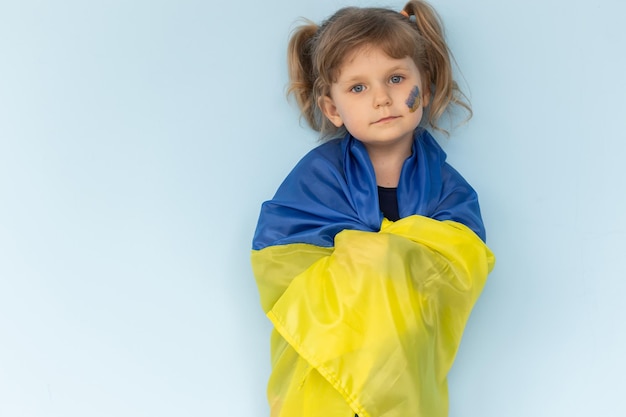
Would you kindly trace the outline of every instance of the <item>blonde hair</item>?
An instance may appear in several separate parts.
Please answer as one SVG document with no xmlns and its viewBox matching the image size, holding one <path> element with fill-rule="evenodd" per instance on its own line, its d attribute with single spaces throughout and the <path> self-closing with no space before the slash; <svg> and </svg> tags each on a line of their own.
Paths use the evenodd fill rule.
<svg viewBox="0 0 626 417">
<path fill-rule="evenodd" d="M 347 7 L 339 10 L 319 26 L 309 21 L 294 30 L 288 45 L 289 94 L 295 97 L 302 116 L 311 128 L 326 137 L 337 134 L 338 130 L 323 114 L 318 104 L 321 97 L 329 96 L 331 84 L 336 81 L 345 58 L 352 52 L 364 47 L 379 47 L 391 58 L 400 59 L 408 56 L 412 58 L 424 79 L 423 83 L 430 97 L 426 121 L 435 129 L 447 132 L 438 126 L 437 122 L 451 104 L 460 106 L 468 112 L 468 120 L 472 114 L 471 107 L 452 75 L 452 55 L 445 40 L 441 20 L 433 8 L 426 2 L 419 0 L 410 0 L 401 13 L 385 8 L 367 8 Z"/>
</svg>

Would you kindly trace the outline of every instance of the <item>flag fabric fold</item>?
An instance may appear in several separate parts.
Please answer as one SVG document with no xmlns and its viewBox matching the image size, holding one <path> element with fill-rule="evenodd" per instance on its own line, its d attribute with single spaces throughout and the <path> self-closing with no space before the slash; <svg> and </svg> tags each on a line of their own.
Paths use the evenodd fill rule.
<svg viewBox="0 0 626 417">
<path fill-rule="evenodd" d="M 272 416 L 358 416 L 365 417 L 446 416 L 448 407 L 447 375 L 458 349 L 466 322 L 494 263 L 494 256 L 484 242 L 484 231 L 475 192 L 445 161 L 445 154 L 425 130 L 416 132 L 412 156 L 405 163 L 398 188 L 398 200 L 402 219 L 394 222 L 384 219 L 378 208 L 375 177 L 363 145 L 351 136 L 321 145 L 303 158 L 281 186 L 274 198 L 263 205 L 253 244 L 251 259 L 263 309 L 274 326 L 271 343 L 272 371 L 268 385 L 268 397 Z"/>
</svg>

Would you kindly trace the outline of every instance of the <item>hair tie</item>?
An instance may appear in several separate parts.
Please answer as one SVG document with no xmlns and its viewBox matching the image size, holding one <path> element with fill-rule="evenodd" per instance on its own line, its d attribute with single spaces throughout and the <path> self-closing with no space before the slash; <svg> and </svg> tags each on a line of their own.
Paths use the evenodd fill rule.
<svg viewBox="0 0 626 417">
<path fill-rule="evenodd" d="M 404 10 L 400 11 L 402 12 L 398 12 L 408 18 L 410 18 L 409 13 Z"/>
</svg>

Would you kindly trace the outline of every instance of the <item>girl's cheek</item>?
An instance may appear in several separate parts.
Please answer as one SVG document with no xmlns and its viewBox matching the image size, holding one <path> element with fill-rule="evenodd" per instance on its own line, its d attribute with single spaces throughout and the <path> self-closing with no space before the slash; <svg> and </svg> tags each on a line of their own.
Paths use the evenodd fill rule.
<svg viewBox="0 0 626 417">
<path fill-rule="evenodd" d="M 409 95 L 405 103 L 406 103 L 409 108 L 409 112 L 414 112 L 420 108 L 421 102 L 421 97 L 419 88 L 416 84 L 413 88 L 409 94 Z"/>
</svg>

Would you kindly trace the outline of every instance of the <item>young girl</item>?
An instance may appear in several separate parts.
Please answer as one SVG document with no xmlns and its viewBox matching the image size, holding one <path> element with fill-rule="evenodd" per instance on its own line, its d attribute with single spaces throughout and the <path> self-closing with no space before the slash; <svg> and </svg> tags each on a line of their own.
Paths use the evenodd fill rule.
<svg viewBox="0 0 626 417">
<path fill-rule="evenodd" d="M 272 371 L 268 386 L 268 398 L 272 416 L 369 417 L 437 417 L 448 415 L 447 375 L 456 354 L 466 322 L 495 260 L 486 243 L 476 192 L 445 160 L 446 155 L 424 127 L 438 128 L 437 121 L 452 104 L 469 109 L 452 77 L 451 61 L 437 14 L 423 1 L 411 0 L 401 12 L 379 8 L 343 8 L 319 26 L 311 23 L 296 29 L 289 45 L 290 92 L 294 95 L 308 124 L 328 140 L 307 154 L 286 178 L 272 200 L 263 203 L 254 239 L 251 260 L 263 308 L 275 327 L 271 337 Z"/>
</svg>

